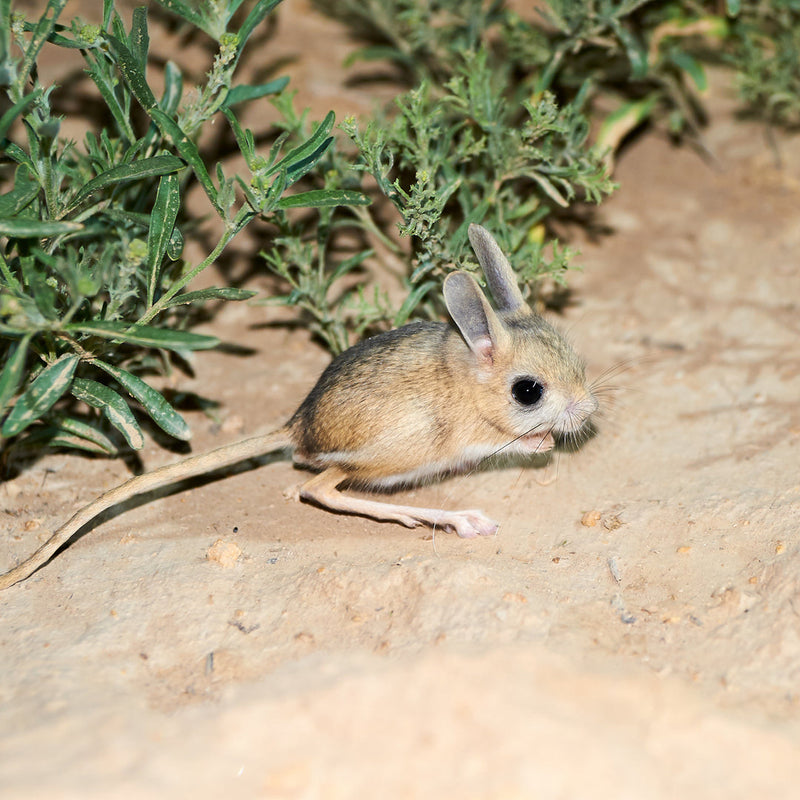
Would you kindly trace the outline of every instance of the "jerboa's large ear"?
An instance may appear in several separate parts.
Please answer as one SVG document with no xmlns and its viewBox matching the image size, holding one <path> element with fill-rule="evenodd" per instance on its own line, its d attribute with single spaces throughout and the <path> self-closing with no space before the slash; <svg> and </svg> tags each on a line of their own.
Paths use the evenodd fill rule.
<svg viewBox="0 0 800 800">
<path fill-rule="evenodd" d="M 443 286 L 443 292 L 445 303 L 453 320 L 458 327 L 468 345 L 483 366 L 488 366 L 494 362 L 497 351 L 507 345 L 510 337 L 473 277 L 466 272 L 458 271 L 447 276 Z"/>
<path fill-rule="evenodd" d="M 513 271 L 508 261 L 493 236 L 484 228 L 475 224 L 470 224 L 468 231 L 469 240 L 483 270 L 492 295 L 500 311 L 513 312 L 523 307 L 527 308 Z"/>
</svg>

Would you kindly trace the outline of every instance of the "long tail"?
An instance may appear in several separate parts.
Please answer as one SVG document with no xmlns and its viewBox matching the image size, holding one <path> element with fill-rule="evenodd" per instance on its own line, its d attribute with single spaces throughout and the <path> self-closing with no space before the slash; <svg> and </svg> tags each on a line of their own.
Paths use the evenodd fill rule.
<svg viewBox="0 0 800 800">
<path fill-rule="evenodd" d="M 108 491 L 79 510 L 62 526 L 30 557 L 14 568 L 0 576 L 0 591 L 28 577 L 47 562 L 77 531 L 103 511 L 134 496 L 166 486 L 181 480 L 197 476 L 253 458 L 291 447 L 292 443 L 287 428 L 281 429 L 223 446 L 214 450 L 188 458 L 135 477 Z"/>
</svg>

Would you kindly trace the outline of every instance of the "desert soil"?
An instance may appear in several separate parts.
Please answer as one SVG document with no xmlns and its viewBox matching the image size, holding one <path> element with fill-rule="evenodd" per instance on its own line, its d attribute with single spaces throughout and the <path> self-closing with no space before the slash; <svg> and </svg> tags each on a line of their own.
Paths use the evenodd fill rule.
<svg viewBox="0 0 800 800">
<path fill-rule="evenodd" d="M 617 163 L 618 193 L 597 211 L 592 233 L 569 231 L 585 271 L 571 275 L 572 300 L 556 321 L 569 332 L 594 377 L 623 364 L 610 379 L 598 435 L 577 453 L 562 454 L 543 468 L 498 468 L 400 494 L 401 501 L 426 506 L 480 507 L 502 524 L 496 537 L 470 540 L 330 514 L 288 499 L 283 492 L 304 477 L 281 458 L 115 511 L 31 578 L 0 595 L 0 784 L 4 797 L 537 798 L 797 798 L 800 778 L 800 346 L 800 224 L 800 139 L 779 135 L 771 143 L 760 125 L 740 118 L 733 89 L 717 79 L 705 139 L 713 161 L 650 132 L 633 142 Z M 196 453 L 285 421 L 329 359 L 304 331 L 280 325 L 286 314 L 261 306 L 228 303 L 201 329 L 253 352 L 196 354 L 193 377 L 177 372 L 166 385 L 220 401 L 216 414 L 188 413 Z M 131 474 L 123 462 L 54 454 L 22 465 L 0 487 L 0 569 L 27 556 L 76 508 Z M 339 64 L 349 46 L 344 31 L 297 0 L 286 0 L 275 38 L 264 44 L 264 64 L 276 61 L 318 116 L 332 106 L 339 116 L 367 111 L 376 98 L 369 88 L 346 86 Z M 269 287 L 253 242 L 235 247 L 226 267 L 258 290 Z M 206 58 L 197 46 L 154 27 L 156 52 Z M 178 458 L 152 440 L 140 455 L 143 469 Z"/>
</svg>

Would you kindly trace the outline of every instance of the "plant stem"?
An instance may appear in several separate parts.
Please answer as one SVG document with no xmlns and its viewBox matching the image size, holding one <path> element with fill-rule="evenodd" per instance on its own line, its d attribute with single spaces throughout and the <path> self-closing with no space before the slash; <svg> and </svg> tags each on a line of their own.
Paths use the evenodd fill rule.
<svg viewBox="0 0 800 800">
<path fill-rule="evenodd" d="M 159 314 L 178 293 L 199 274 L 216 260 L 230 241 L 256 216 L 254 212 L 242 206 L 231 224 L 226 230 L 214 249 L 201 263 L 185 274 L 154 304 L 138 319 L 137 324 L 146 324 Z"/>
</svg>

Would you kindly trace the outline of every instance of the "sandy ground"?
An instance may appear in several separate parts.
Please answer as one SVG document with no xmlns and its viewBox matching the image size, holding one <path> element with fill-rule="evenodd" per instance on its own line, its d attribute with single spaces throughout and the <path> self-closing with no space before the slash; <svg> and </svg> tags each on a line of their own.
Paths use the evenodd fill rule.
<svg viewBox="0 0 800 800">
<path fill-rule="evenodd" d="M 796 798 L 800 776 L 800 483 L 799 224 L 800 140 L 778 137 L 781 170 L 760 126 L 737 119 L 731 92 L 716 89 L 707 140 L 716 164 L 652 135 L 639 139 L 618 162 L 619 193 L 597 212 L 596 236 L 574 232 L 585 271 L 572 275 L 573 301 L 560 319 L 596 377 L 619 364 L 595 440 L 539 469 L 501 468 L 400 494 L 402 502 L 483 509 L 503 524 L 497 537 L 470 541 L 330 514 L 283 497 L 303 477 L 281 459 L 117 511 L 30 579 L 0 595 L 0 784 L 4 797 L 247 797 L 727 798 Z M 190 413 L 195 453 L 285 421 L 328 360 L 303 332 L 274 325 L 278 311 L 230 303 L 203 329 L 255 351 L 251 356 L 198 353 L 195 376 L 174 375 L 171 385 L 221 401 L 216 419 Z M 0 568 L 10 567 L 30 553 L 73 509 L 129 475 L 124 463 L 57 455 L 36 461 L 0 487 Z M 288 70 L 312 103 L 349 112 L 370 105 L 365 91 L 333 86 L 338 76 L 313 69 L 314 47 Z M 347 49 L 339 29 L 288 2 L 282 23 L 310 43 L 324 37 L 334 55 Z M 141 455 L 147 469 L 177 458 L 152 441 Z M 238 252 L 253 287 L 267 285 L 251 253 Z"/>
</svg>

